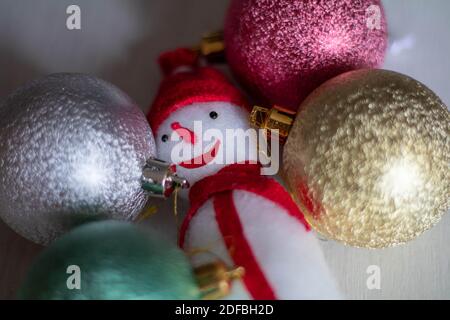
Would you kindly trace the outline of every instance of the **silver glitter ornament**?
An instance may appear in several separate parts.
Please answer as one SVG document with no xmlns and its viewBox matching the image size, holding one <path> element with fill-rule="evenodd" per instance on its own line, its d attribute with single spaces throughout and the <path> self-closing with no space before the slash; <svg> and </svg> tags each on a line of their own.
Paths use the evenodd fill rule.
<svg viewBox="0 0 450 320">
<path fill-rule="evenodd" d="M 144 190 L 142 186 L 144 179 L 148 185 L 149 178 L 143 176 L 143 168 L 149 166 L 147 161 L 156 155 L 154 138 L 145 116 L 129 97 L 113 85 L 88 75 L 76 74 L 55 74 L 31 82 L 16 90 L 0 105 L 0 217 L 13 229 L 24 237 L 41 244 L 47 244 L 73 226 L 92 219 L 107 219 L 132 220 L 139 214 L 151 193 L 165 194 L 165 190 Z M 168 184 L 166 180 L 157 182 Z M 168 176 L 173 176 L 172 172 L 168 172 Z"/>
</svg>

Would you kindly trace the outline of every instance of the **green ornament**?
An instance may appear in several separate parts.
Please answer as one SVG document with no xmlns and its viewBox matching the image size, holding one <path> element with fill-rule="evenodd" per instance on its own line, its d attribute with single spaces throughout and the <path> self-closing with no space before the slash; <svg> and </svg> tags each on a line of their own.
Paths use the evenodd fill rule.
<svg viewBox="0 0 450 320">
<path fill-rule="evenodd" d="M 173 300 L 182 299 L 191 300 L 201 298 L 192 270 L 185 256 L 178 248 L 163 241 L 153 233 L 129 223 L 112 221 L 91 223 L 77 228 L 56 241 L 41 255 L 31 269 L 19 293 L 19 298 L 24 299 L 81 300 L 89 299 L 112 300 L 163 300 L 168 299 Z"/>
</svg>

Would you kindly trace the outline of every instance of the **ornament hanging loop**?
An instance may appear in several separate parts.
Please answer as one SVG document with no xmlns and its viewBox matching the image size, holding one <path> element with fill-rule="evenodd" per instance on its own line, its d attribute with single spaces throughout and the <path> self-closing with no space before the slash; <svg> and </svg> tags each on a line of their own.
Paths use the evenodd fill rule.
<svg viewBox="0 0 450 320">
<path fill-rule="evenodd" d="M 175 190 L 189 188 L 189 183 L 185 178 L 179 177 L 176 173 L 176 167 L 160 160 L 151 158 L 152 159 L 148 159 L 143 169 L 141 180 L 141 185 L 144 190 L 154 197 L 169 198 L 173 194 Z"/>
</svg>

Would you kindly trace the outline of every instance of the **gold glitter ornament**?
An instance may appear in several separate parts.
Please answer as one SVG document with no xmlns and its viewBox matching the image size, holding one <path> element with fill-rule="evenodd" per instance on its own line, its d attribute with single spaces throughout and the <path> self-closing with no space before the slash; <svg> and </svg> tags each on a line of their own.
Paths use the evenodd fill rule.
<svg viewBox="0 0 450 320">
<path fill-rule="evenodd" d="M 398 73 L 384 70 L 360 70 L 343 74 L 325 83 L 310 95 L 301 106 L 288 137 L 283 156 L 283 172 L 288 186 L 297 202 L 305 212 L 312 226 L 326 237 L 357 247 L 380 248 L 397 245 L 413 239 L 437 223 L 449 207 L 450 185 L 450 145 L 449 141 L 450 125 L 450 113 L 440 99 L 430 90 L 416 80 Z"/>
</svg>

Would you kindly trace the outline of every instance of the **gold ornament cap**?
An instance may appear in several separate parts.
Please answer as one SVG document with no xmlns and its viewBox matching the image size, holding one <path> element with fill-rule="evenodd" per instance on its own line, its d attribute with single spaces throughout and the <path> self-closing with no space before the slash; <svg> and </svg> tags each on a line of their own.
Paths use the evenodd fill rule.
<svg viewBox="0 0 450 320">
<path fill-rule="evenodd" d="M 197 279 L 197 283 L 200 289 L 201 295 L 204 300 L 216 300 L 224 298 L 230 294 L 232 283 L 234 280 L 242 278 L 245 272 L 242 267 L 238 267 L 232 270 L 228 269 L 224 263 L 220 261 L 215 261 L 215 262 L 198 267 L 194 269 L 195 278 Z"/>
<path fill-rule="evenodd" d="M 203 36 L 201 41 L 199 45 L 192 49 L 196 52 L 201 56 L 205 58 L 208 62 L 213 63 L 225 63 L 226 60 L 225 55 L 225 44 L 224 40 L 223 31 L 217 31 L 215 32 L 208 33 Z"/>
<path fill-rule="evenodd" d="M 254 106 L 251 112 L 250 117 L 250 123 L 254 128 L 262 129 L 266 131 L 266 136 L 270 136 L 271 132 L 274 130 L 278 130 L 278 136 L 280 140 L 280 143 L 284 144 L 288 138 L 289 132 L 294 122 L 296 114 L 295 112 L 279 106 L 275 106 L 270 109 L 258 106 Z"/>
</svg>

